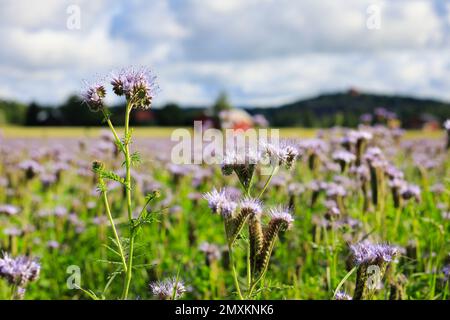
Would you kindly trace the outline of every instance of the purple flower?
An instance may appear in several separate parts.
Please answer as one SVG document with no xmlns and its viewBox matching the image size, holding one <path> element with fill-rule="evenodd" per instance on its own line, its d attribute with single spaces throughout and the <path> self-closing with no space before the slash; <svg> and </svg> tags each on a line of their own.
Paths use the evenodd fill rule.
<svg viewBox="0 0 450 320">
<path fill-rule="evenodd" d="M 178 299 L 186 292 L 186 288 L 184 284 L 181 280 L 174 278 L 169 278 L 171 279 L 166 279 L 162 281 L 157 281 L 150 284 L 150 289 L 153 295 L 157 296 L 161 300 L 170 300 L 173 298 Z"/>
<path fill-rule="evenodd" d="M 207 261 L 210 265 L 210 263 L 219 259 L 220 259 L 221 255 L 220 249 L 217 245 L 206 242 L 202 242 L 199 247 L 199 251 L 203 252 L 206 256 Z"/>
<path fill-rule="evenodd" d="M 231 218 L 235 211 L 237 206 L 237 203 L 231 199 L 226 190 L 222 190 L 218 191 L 214 188 L 211 192 L 205 193 L 203 197 L 208 201 L 208 204 L 213 213 L 221 214 L 225 218 Z"/>
<path fill-rule="evenodd" d="M 292 167 L 295 161 L 299 155 L 299 151 L 293 145 L 286 142 L 284 142 L 279 145 L 277 145 L 270 143 L 262 143 L 261 147 L 262 154 L 269 157 L 271 161 L 275 161 L 277 165 L 284 166 L 288 169 Z"/>
<path fill-rule="evenodd" d="M 26 176 L 28 179 L 32 179 L 35 175 L 42 173 L 44 170 L 42 166 L 40 164 L 33 160 L 25 160 L 20 163 L 19 164 L 19 168 L 25 171 Z"/>
<path fill-rule="evenodd" d="M 99 83 L 95 83 L 88 85 L 88 87 L 84 93 L 82 95 L 84 102 L 88 105 L 91 110 L 91 111 L 96 112 L 102 110 L 104 106 L 103 99 L 104 99 L 106 95 L 106 91 L 104 85 Z"/>
<path fill-rule="evenodd" d="M 332 159 L 335 161 L 341 161 L 347 164 L 348 164 L 356 160 L 356 156 L 352 153 L 344 150 L 337 150 L 339 151 L 335 151 L 332 155 Z"/>
<path fill-rule="evenodd" d="M 4 234 L 10 236 L 20 236 L 22 234 L 22 230 L 19 229 L 15 227 L 10 227 L 12 228 L 5 228 L 3 231 Z"/>
<path fill-rule="evenodd" d="M 155 81 L 156 77 L 151 72 L 151 71 L 145 68 L 138 68 L 138 69 L 130 67 L 130 68 L 123 69 L 117 73 L 112 75 L 111 85 L 113 86 L 113 91 L 119 96 L 125 95 L 125 96 L 130 102 L 133 108 L 141 108 L 145 109 L 149 108 L 151 104 L 158 87 Z"/>
<path fill-rule="evenodd" d="M 18 214 L 20 211 L 20 209 L 16 206 L 8 204 L 2 204 L 4 205 L 0 205 L 0 214 L 4 214 L 10 216 Z"/>
<path fill-rule="evenodd" d="M 352 300 L 352 297 L 350 296 L 346 293 L 342 291 L 339 291 L 335 294 L 334 299 L 337 300 Z"/>
<path fill-rule="evenodd" d="M 371 132 L 361 130 L 355 131 L 357 130 L 352 130 L 348 132 L 347 136 L 350 140 L 355 142 L 355 143 L 359 141 L 367 141 L 371 140 L 373 136 Z"/>
<path fill-rule="evenodd" d="M 368 241 L 364 241 L 350 246 L 353 256 L 354 260 L 357 265 L 365 264 L 367 265 L 374 264 L 378 264 L 381 262 L 391 262 L 393 259 L 399 252 L 398 248 L 396 247 L 385 244 L 373 244 Z"/>
<path fill-rule="evenodd" d="M 29 282 L 37 280 L 39 276 L 40 268 L 40 264 L 34 260 L 30 259 L 25 256 L 19 256 L 15 258 L 10 257 L 6 252 L 0 260 L 0 277 L 4 278 L 12 285 L 17 285 L 23 288 Z"/>
<path fill-rule="evenodd" d="M 261 215 L 263 209 L 262 208 L 262 203 L 260 200 L 252 198 L 247 197 L 245 198 L 239 202 L 239 206 L 243 212 L 244 211 L 251 213 L 249 214 L 257 215 Z"/>
<path fill-rule="evenodd" d="M 288 228 L 292 226 L 294 219 L 291 214 L 289 209 L 284 207 L 275 207 L 277 208 L 272 208 L 269 212 L 269 216 L 271 217 L 271 221 L 278 221 L 282 222 L 286 224 Z"/>
<path fill-rule="evenodd" d="M 58 242 L 54 240 L 51 240 L 47 242 L 47 247 L 51 249 L 58 249 L 60 246 L 59 242 Z"/>
<path fill-rule="evenodd" d="M 403 199 L 407 200 L 413 198 L 418 202 L 420 202 L 421 198 L 421 190 L 419 186 L 411 184 L 407 184 L 405 183 L 400 190 L 400 193 L 403 198 Z"/>
</svg>

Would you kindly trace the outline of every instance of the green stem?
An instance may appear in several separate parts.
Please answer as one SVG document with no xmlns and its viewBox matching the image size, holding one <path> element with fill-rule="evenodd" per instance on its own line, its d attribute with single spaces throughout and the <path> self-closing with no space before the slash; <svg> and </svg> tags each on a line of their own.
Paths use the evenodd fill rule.
<svg viewBox="0 0 450 320">
<path fill-rule="evenodd" d="M 128 258 L 128 264 L 123 294 L 122 293 L 122 297 L 125 301 L 127 299 L 132 276 L 133 250 L 134 252 L 134 240 L 135 236 L 134 233 L 132 212 L 131 193 L 131 164 L 129 148 L 129 143 L 131 139 L 129 129 L 129 118 L 132 107 L 131 103 L 128 101 L 125 117 L 125 129 L 124 136 L 125 134 L 124 145 L 125 160 L 126 172 L 126 176 L 125 180 L 126 188 L 126 197 L 128 218 L 130 227 L 130 238 Z"/>
<path fill-rule="evenodd" d="M 261 198 L 268 186 L 271 180 L 275 174 L 278 168 L 278 166 L 273 166 L 272 171 L 263 188 L 258 197 L 259 198 Z"/>
<path fill-rule="evenodd" d="M 233 257 L 232 246 L 232 242 L 231 242 L 227 240 L 230 263 L 232 267 L 234 281 L 237 292 L 240 300 L 242 300 L 244 299 L 241 292 L 239 283 L 238 279 L 235 265 Z M 225 226 L 225 233 L 228 240 L 228 231 L 226 225 Z"/>
<path fill-rule="evenodd" d="M 105 111 L 105 110 L 102 109 L 103 114 L 107 123 L 109 127 L 112 132 L 117 144 L 120 146 L 122 152 L 124 152 L 123 147 L 123 145 L 112 123 L 109 117 Z"/>
<path fill-rule="evenodd" d="M 115 239 L 116 240 L 119 251 L 124 269 L 125 273 L 127 272 L 127 265 L 122 245 L 116 229 L 114 221 L 111 213 L 108 201 L 106 191 L 104 191 L 103 193 L 102 191 L 102 196 L 105 208 L 112 228 Z"/>
</svg>

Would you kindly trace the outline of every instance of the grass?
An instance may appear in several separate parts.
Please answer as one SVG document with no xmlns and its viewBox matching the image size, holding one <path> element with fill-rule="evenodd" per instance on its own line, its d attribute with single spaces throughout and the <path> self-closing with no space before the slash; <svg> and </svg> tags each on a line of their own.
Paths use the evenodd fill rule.
<svg viewBox="0 0 450 320">
<path fill-rule="evenodd" d="M 7 126 L 0 128 L 0 132 L 6 137 L 17 138 L 68 138 L 91 137 L 98 137 L 100 131 L 105 128 L 99 127 L 31 127 Z M 169 137 L 173 131 L 179 127 L 135 127 L 133 134 L 136 137 L 141 137 L 162 138 Z M 316 136 L 319 130 L 320 129 L 304 128 L 280 128 L 280 136 L 286 138 L 312 138 Z M 443 131 L 406 130 L 404 139 L 443 139 L 445 134 Z M 118 132 L 122 132 L 124 128 L 118 128 Z"/>
</svg>

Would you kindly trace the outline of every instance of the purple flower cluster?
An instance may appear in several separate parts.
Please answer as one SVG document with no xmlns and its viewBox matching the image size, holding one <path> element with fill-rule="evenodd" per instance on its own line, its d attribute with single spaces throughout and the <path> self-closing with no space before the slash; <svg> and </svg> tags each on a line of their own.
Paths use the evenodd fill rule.
<svg viewBox="0 0 450 320">
<path fill-rule="evenodd" d="M 152 100 L 157 89 L 156 78 L 151 72 L 151 71 L 145 68 L 138 68 L 138 69 L 130 67 L 121 70 L 112 76 L 111 84 L 113 88 L 114 93 L 119 96 L 125 95 L 131 102 L 133 107 L 146 109 L 150 107 Z"/>
<path fill-rule="evenodd" d="M 203 197 L 208 201 L 208 205 L 213 213 L 220 214 L 225 218 L 231 218 L 236 210 L 237 204 L 234 200 L 233 201 L 227 191 L 223 189 L 219 191 L 214 189 L 210 192 L 205 193 Z"/>
<path fill-rule="evenodd" d="M 332 158 L 334 161 L 343 162 L 347 164 L 348 164 L 356 160 L 356 156 L 352 153 L 344 150 L 337 150 L 339 151 L 335 151 L 332 155 Z"/>
<path fill-rule="evenodd" d="M 17 215 L 20 211 L 20 209 L 16 206 L 8 204 L 2 204 L 4 205 L 0 205 L 0 214 L 2 214 L 10 216 Z"/>
<path fill-rule="evenodd" d="M 153 295 L 157 296 L 161 300 L 170 300 L 173 298 L 178 299 L 186 292 L 186 288 L 183 281 L 175 278 L 169 278 L 171 279 L 166 279 L 162 281 L 157 281 L 150 284 L 150 289 Z"/>
<path fill-rule="evenodd" d="M 94 83 L 89 85 L 88 86 L 88 87 L 84 93 L 82 94 L 82 98 L 83 98 L 85 102 L 93 112 L 95 112 L 99 111 L 103 108 L 104 104 L 104 99 L 106 95 L 106 91 L 105 86 L 99 83 Z"/>
<path fill-rule="evenodd" d="M 158 88 L 156 81 L 156 77 L 147 68 L 138 68 L 128 67 L 112 74 L 110 82 L 113 88 L 114 93 L 119 96 L 125 96 L 130 104 L 131 107 L 137 109 L 139 108 L 146 109 L 150 107 L 153 98 Z M 84 101 L 92 111 L 96 112 L 102 110 L 104 107 L 104 99 L 106 96 L 106 90 L 104 84 L 100 82 L 96 82 L 91 84 L 87 84 L 87 88 L 82 95 Z"/>
<path fill-rule="evenodd" d="M 6 252 L 0 260 L 0 277 L 4 278 L 12 285 L 16 285 L 21 287 L 25 287 L 28 283 L 34 281 L 38 279 L 40 270 L 40 264 L 34 260 L 30 259 L 25 256 L 19 256 L 15 258 L 10 257 Z"/>
<path fill-rule="evenodd" d="M 396 255 L 398 255 L 399 251 L 397 247 L 384 244 L 373 244 L 368 241 L 364 241 L 350 246 L 351 251 L 356 265 L 360 265 L 363 264 L 368 265 L 372 264 L 387 263 L 392 261 Z"/>
<path fill-rule="evenodd" d="M 247 197 L 245 198 L 239 202 L 239 206 L 242 211 L 246 211 L 254 215 L 261 215 L 263 210 L 262 203 L 260 200 L 252 198 Z"/>
<path fill-rule="evenodd" d="M 272 208 L 269 212 L 269 216 L 271 217 L 271 221 L 275 222 L 276 221 L 282 222 L 282 223 L 286 224 L 287 228 L 291 227 L 294 220 L 288 208 L 283 207 L 279 206 L 281 207 Z"/>
<path fill-rule="evenodd" d="M 342 291 L 339 291 L 335 294 L 334 299 L 337 300 L 352 300 L 352 297 L 350 296 L 346 293 Z"/>
</svg>

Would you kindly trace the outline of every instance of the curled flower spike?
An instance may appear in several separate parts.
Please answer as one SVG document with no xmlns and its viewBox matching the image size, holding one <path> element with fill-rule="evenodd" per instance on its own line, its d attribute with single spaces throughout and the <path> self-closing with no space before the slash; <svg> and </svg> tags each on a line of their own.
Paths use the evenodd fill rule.
<svg viewBox="0 0 450 320">
<path fill-rule="evenodd" d="M 283 225 L 284 227 L 289 228 L 291 227 L 294 220 L 288 208 L 278 207 L 270 210 L 269 215 L 271 218 L 271 222 L 275 223 L 279 223 Z"/>
<path fill-rule="evenodd" d="M 103 109 L 104 105 L 103 101 L 106 95 L 106 91 L 104 85 L 103 85 L 99 83 L 95 83 L 90 85 L 89 85 L 85 92 L 82 95 L 84 101 L 89 107 L 91 111 L 96 112 L 97 112 Z"/>
<path fill-rule="evenodd" d="M 237 203 L 230 199 L 226 191 L 227 190 L 222 190 L 218 191 L 215 189 L 212 191 L 204 194 L 203 196 L 208 202 L 208 204 L 213 213 L 221 214 L 225 218 L 227 219 L 232 217 L 237 207 Z"/>
<path fill-rule="evenodd" d="M 161 300 L 167 300 L 178 299 L 186 292 L 186 288 L 183 281 L 175 278 L 169 278 L 171 279 L 166 279 L 162 281 L 157 281 L 150 284 L 150 289 L 153 295 L 157 296 Z"/>
<path fill-rule="evenodd" d="M 241 211 L 245 211 L 253 215 L 261 215 L 262 211 L 262 203 L 259 199 L 249 198 L 251 197 L 247 197 L 240 201 L 239 206 L 241 209 Z"/>
<path fill-rule="evenodd" d="M 257 254 L 255 258 L 255 265 L 254 272 L 260 276 L 264 274 L 267 269 L 269 264 L 270 258 L 274 245 L 276 238 L 280 231 L 288 229 L 292 224 L 294 220 L 288 209 L 281 207 L 270 209 L 269 215 L 271 219 L 268 225 L 264 230 L 263 235 L 263 241 L 262 246 L 260 250 Z"/>
<path fill-rule="evenodd" d="M 156 78 L 149 69 L 143 68 L 136 69 L 130 67 L 122 70 L 112 75 L 111 85 L 113 86 L 113 90 L 116 95 L 120 96 L 124 95 L 128 99 L 129 99 L 133 108 L 137 108 L 148 109 L 157 90 Z"/>
<path fill-rule="evenodd" d="M 373 244 L 368 241 L 364 241 L 350 247 L 355 263 L 358 266 L 355 289 L 353 300 L 370 299 L 377 288 L 373 283 L 369 283 L 370 276 L 375 275 L 379 282 L 383 277 L 388 264 L 399 254 L 399 249 L 396 247 L 384 244 Z"/>
<path fill-rule="evenodd" d="M 258 153 L 253 150 L 244 150 L 239 152 L 231 151 L 227 151 L 225 156 L 222 162 L 222 173 L 225 175 L 231 175 L 234 171 L 245 189 L 247 189 L 250 187 L 256 166 L 260 162 L 260 157 Z"/>
<path fill-rule="evenodd" d="M 366 264 L 366 265 L 373 264 L 379 264 L 385 262 L 391 262 L 393 259 L 399 252 L 397 247 L 392 246 L 385 244 L 372 244 L 367 241 L 350 246 L 354 259 L 354 260 L 357 265 Z"/>
</svg>

